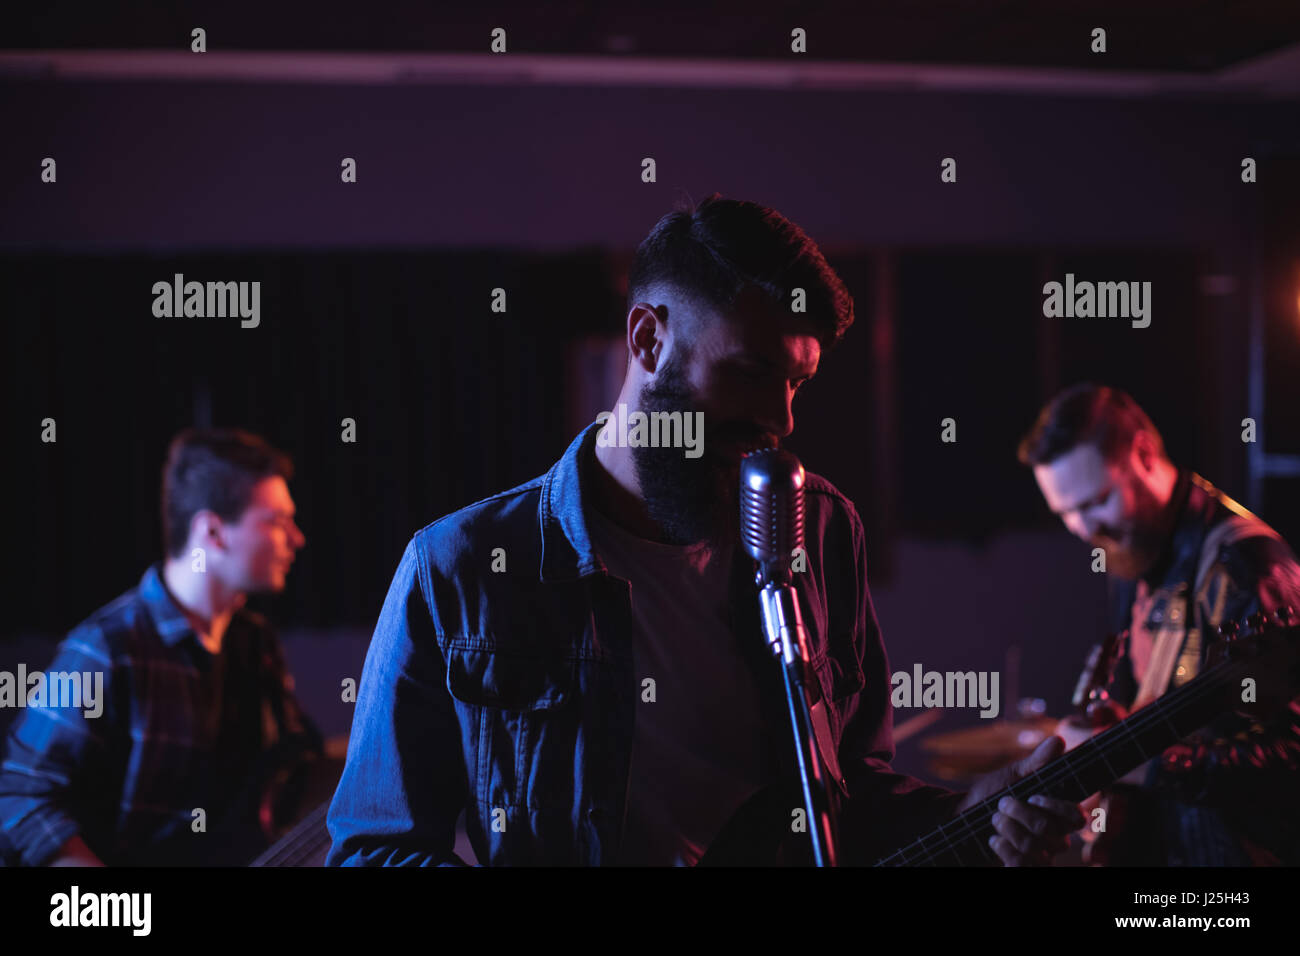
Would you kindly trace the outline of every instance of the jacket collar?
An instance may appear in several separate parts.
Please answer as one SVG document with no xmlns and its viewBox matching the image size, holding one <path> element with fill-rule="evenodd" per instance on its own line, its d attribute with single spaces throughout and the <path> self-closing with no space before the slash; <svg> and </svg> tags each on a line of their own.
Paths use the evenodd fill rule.
<svg viewBox="0 0 1300 956">
<path fill-rule="evenodd" d="M 606 567 L 594 551 L 584 512 L 586 504 L 590 500 L 589 469 L 594 467 L 594 446 L 600 427 L 600 422 L 593 422 L 574 439 L 564 454 L 543 478 L 539 508 L 539 519 L 542 552 L 539 575 L 541 581 L 571 581 L 596 573 L 607 573 Z"/>
<path fill-rule="evenodd" d="M 161 562 L 151 566 L 144 572 L 139 585 L 139 596 L 144 603 L 157 633 L 165 645 L 173 646 L 188 636 L 194 636 L 194 631 L 187 618 L 165 587 L 161 572 Z"/>
</svg>

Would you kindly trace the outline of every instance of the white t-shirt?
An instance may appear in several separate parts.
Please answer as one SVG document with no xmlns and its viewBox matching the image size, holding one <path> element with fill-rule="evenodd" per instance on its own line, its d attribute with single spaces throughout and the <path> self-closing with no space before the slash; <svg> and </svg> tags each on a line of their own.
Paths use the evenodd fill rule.
<svg viewBox="0 0 1300 956">
<path fill-rule="evenodd" d="M 728 587 L 732 549 L 712 550 L 707 545 L 671 546 L 638 537 L 598 513 L 587 514 L 594 547 L 612 575 L 629 582 L 634 624 L 634 665 L 638 692 L 625 839 L 619 863 L 652 866 L 695 864 L 740 804 L 762 785 L 762 726 L 755 680 L 737 650 L 729 619 Z M 653 701 L 645 682 L 653 678 Z"/>
</svg>

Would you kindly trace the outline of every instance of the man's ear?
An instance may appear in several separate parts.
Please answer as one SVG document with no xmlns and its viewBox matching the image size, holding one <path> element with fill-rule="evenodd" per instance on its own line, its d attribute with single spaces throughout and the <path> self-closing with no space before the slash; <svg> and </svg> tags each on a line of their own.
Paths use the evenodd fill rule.
<svg viewBox="0 0 1300 956">
<path fill-rule="evenodd" d="M 1131 453 L 1131 460 L 1134 470 L 1145 477 L 1153 473 L 1155 469 L 1158 457 L 1154 443 L 1149 433 L 1143 430 L 1139 430 L 1134 434 Z"/>
<path fill-rule="evenodd" d="M 223 551 L 226 547 L 224 523 L 218 514 L 209 510 L 198 510 L 191 519 L 191 547 L 201 547 L 207 550 L 218 549 Z"/>
<path fill-rule="evenodd" d="M 656 307 L 644 302 L 633 306 L 627 317 L 627 343 L 631 362 L 638 364 L 645 372 L 654 373 L 666 346 L 666 327 L 663 306 Z"/>
</svg>

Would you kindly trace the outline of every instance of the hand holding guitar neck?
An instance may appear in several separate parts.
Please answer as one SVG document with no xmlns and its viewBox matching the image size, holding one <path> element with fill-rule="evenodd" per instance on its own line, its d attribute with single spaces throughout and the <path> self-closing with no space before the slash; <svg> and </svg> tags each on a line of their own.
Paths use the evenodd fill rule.
<svg viewBox="0 0 1300 956">
<path fill-rule="evenodd" d="M 1279 609 L 1274 616 L 1252 615 L 1245 630 L 1225 626 L 1223 646 L 1212 651 L 1211 659 L 1222 659 L 1193 679 L 1163 695 L 1045 766 L 1040 765 L 1047 744 L 1012 769 L 1014 782 L 1004 792 L 987 795 L 983 780 L 966 802 L 966 809 L 937 829 L 879 861 L 879 865 L 983 865 L 994 861 L 989 850 L 989 837 L 1002 833 L 993 817 L 1006 797 L 1022 803 L 1038 797 L 1079 801 L 1109 785 L 1128 772 L 1161 755 L 1168 748 L 1226 713 L 1244 712 L 1259 718 L 1287 703 L 1300 687 L 1300 630 L 1293 608 Z"/>
<path fill-rule="evenodd" d="M 1048 865 L 1054 856 L 1068 848 L 1068 834 L 1084 826 L 1085 820 L 1076 804 L 1068 800 L 1040 795 L 1027 799 L 1016 797 L 1009 792 L 998 800 L 991 821 L 994 831 L 989 845 L 1000 861 L 1006 866 Z M 960 813 L 976 807 L 1044 767 L 1064 751 L 1063 740 L 1050 736 L 1040 744 L 1033 753 L 1012 765 L 979 778 L 959 808 Z"/>
<path fill-rule="evenodd" d="M 1126 644 L 1128 631 L 1110 635 L 1101 643 L 1093 647 L 1078 681 L 1072 700 L 1076 712 L 1058 722 L 1054 732 L 1065 741 L 1067 751 L 1071 750 L 1105 730 L 1127 718 L 1128 710 L 1110 697 L 1106 689 L 1112 678 L 1115 665 Z"/>
</svg>

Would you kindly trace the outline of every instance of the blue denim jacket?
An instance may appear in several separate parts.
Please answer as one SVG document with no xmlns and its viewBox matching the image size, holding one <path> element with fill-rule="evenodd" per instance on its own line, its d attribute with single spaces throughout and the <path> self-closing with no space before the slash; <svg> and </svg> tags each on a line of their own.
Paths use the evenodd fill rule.
<svg viewBox="0 0 1300 956">
<path fill-rule="evenodd" d="M 481 864 L 603 865 L 617 863 L 625 812 L 638 685 L 632 664 L 633 619 L 628 585 L 608 574 L 592 545 L 584 518 L 597 424 L 585 429 L 546 475 L 444 517 L 416 533 L 403 554 L 379 617 L 360 682 L 346 766 L 329 811 L 330 865 L 464 865 L 453 851 L 457 816 L 466 809 L 468 837 Z M 806 486 L 807 570 L 799 576 L 814 675 L 815 720 L 840 811 L 844 863 L 868 862 L 952 815 L 961 796 L 892 772 L 892 720 L 888 664 L 867 588 L 864 531 L 854 506 L 827 481 L 809 473 Z M 791 745 L 778 668 L 766 650 L 760 628 L 753 562 L 739 549 L 732 577 L 733 632 L 756 674 L 770 725 L 768 770 L 776 793 L 788 785 Z M 773 819 L 788 834 L 790 810 L 781 808 Z"/>
</svg>

